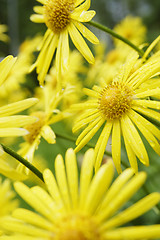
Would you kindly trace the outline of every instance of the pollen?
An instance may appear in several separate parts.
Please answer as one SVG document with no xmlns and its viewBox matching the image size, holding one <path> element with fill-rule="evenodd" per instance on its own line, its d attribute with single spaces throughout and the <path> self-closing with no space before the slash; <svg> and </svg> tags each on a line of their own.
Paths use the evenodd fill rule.
<svg viewBox="0 0 160 240">
<path fill-rule="evenodd" d="M 32 144 L 37 137 L 39 135 L 42 128 L 45 124 L 45 113 L 40 111 L 38 112 L 36 112 L 31 115 L 34 116 L 38 118 L 39 120 L 36 122 L 32 124 L 25 127 L 25 130 L 26 128 L 29 132 L 30 133 L 23 138 L 29 143 Z"/>
<path fill-rule="evenodd" d="M 57 233 L 54 237 L 54 239 L 59 240 L 98 240 L 102 240 L 102 238 L 98 230 L 98 226 L 95 222 L 94 220 L 89 217 L 83 216 L 81 216 L 77 214 L 73 215 L 75 214 L 62 218 L 58 225 L 59 227 L 59 229 Z"/>
<path fill-rule="evenodd" d="M 70 22 L 71 18 L 70 17 L 71 12 L 74 10 L 74 0 L 46 0 L 46 2 L 44 6 L 44 10 L 45 22 L 48 28 L 52 30 L 53 32 L 58 34 L 59 33 L 66 29 L 66 28 Z"/>
<path fill-rule="evenodd" d="M 122 84 L 122 83 L 115 82 L 110 84 L 106 87 L 100 92 L 100 96 L 98 100 L 99 108 L 103 116 L 106 120 L 109 120 L 120 119 L 131 107 L 132 102 L 133 98 L 133 91 L 127 86 Z"/>
</svg>

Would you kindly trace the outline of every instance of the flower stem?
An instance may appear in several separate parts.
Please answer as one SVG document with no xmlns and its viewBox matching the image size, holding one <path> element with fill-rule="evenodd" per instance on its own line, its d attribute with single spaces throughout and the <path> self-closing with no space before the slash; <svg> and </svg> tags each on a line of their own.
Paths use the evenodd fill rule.
<svg viewBox="0 0 160 240">
<path fill-rule="evenodd" d="M 109 34 L 118 39 L 122 41 L 138 52 L 141 57 L 142 57 L 144 53 L 143 50 L 140 49 L 135 45 L 127 39 L 115 32 L 109 28 L 99 23 L 92 21 L 86 23 L 97 28 Z"/>
<path fill-rule="evenodd" d="M 58 132 L 54 131 L 56 135 L 56 137 L 57 137 L 68 140 L 75 143 L 76 142 L 76 138 L 74 137 L 70 137 L 72 136 L 65 135 L 61 133 L 56 133 Z M 87 146 L 89 148 L 95 148 L 95 145 L 91 143 L 88 143 L 84 146 Z M 105 151 L 104 153 L 109 156 L 112 156 L 111 152 Z"/>
<path fill-rule="evenodd" d="M 16 159 L 24 165 L 29 169 L 39 178 L 44 182 L 43 176 L 41 172 L 35 167 L 25 159 L 21 156 L 18 154 L 13 150 L 1 143 L 2 144 L 0 144 L 5 152 L 10 155 Z"/>
</svg>

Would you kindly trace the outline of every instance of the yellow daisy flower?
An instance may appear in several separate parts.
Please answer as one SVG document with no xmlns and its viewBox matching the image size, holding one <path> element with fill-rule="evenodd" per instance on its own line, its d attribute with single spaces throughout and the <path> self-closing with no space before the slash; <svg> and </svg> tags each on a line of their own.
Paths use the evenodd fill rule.
<svg viewBox="0 0 160 240">
<path fill-rule="evenodd" d="M 29 99 L 28 99 L 13 103 L 3 106 L 0 107 L 0 137 L 15 136 L 20 136 L 28 134 L 28 131 L 24 129 L 20 128 L 21 127 L 25 126 L 26 124 L 30 124 L 38 120 L 34 117 L 26 116 L 14 116 L 12 115 L 20 112 L 30 107 L 36 103 L 37 103 L 37 99 L 35 98 L 31 98 Z M 8 56 L 1 62 L 0 63 L 0 87 L 6 80 L 16 61 L 16 58 L 11 57 L 13 56 Z"/>
<path fill-rule="evenodd" d="M 79 51 L 86 59 L 90 63 L 94 63 L 94 58 L 89 48 L 83 38 L 82 35 L 88 40 L 94 44 L 96 44 L 99 42 L 95 35 L 80 22 L 88 22 L 95 16 L 95 11 L 88 11 L 89 7 L 90 9 L 91 0 L 36 0 L 44 5 L 34 7 L 35 14 L 31 16 L 31 21 L 38 23 L 45 23 L 48 29 L 45 34 L 44 38 L 40 47 L 40 53 L 33 67 L 37 67 L 38 78 L 41 86 L 44 84 L 44 79 L 47 73 L 55 51 L 57 47 L 56 60 L 57 76 L 59 81 L 64 69 L 67 69 L 69 60 L 69 41 L 68 36 L 70 36 L 74 44 Z"/>
<path fill-rule="evenodd" d="M 72 110 L 85 110 L 78 118 L 72 132 L 74 132 L 84 127 L 86 127 L 79 136 L 76 143 L 78 145 L 75 150 L 76 152 L 83 148 L 86 144 L 95 134 L 104 123 L 103 129 L 95 147 L 95 166 L 96 172 L 100 165 L 110 135 L 112 135 L 112 155 L 116 168 L 119 173 L 121 172 L 121 136 L 123 137 L 127 153 L 131 166 L 136 173 L 138 169 L 136 156 L 141 162 L 147 166 L 149 165 L 148 155 L 138 130 L 142 133 L 156 153 L 160 155 L 160 146 L 157 140 L 160 140 L 160 130 L 154 126 L 151 122 L 144 118 L 145 116 L 150 117 L 159 121 L 160 119 L 160 113 L 156 111 L 160 108 L 160 102 L 156 100 L 150 100 L 151 96 L 160 94 L 160 90 L 159 86 L 150 84 L 147 89 L 143 84 L 157 74 L 159 74 L 160 69 L 159 58 L 155 58 L 135 69 L 134 67 L 138 61 L 138 55 L 136 52 L 132 52 L 129 56 L 126 62 L 122 67 L 118 74 L 114 77 L 112 81 L 103 88 L 102 87 L 94 86 L 92 90 L 86 88 L 84 91 L 87 95 L 94 98 L 85 102 L 73 105 Z"/>
<path fill-rule="evenodd" d="M 114 27 L 114 31 L 127 39 L 131 42 L 135 44 L 135 45 L 139 45 L 143 43 L 145 43 L 144 42 L 146 38 L 146 34 L 147 30 L 145 26 L 142 22 L 142 19 L 139 17 L 128 16 L 125 18 L 118 24 Z M 121 46 L 126 47 L 124 46 L 129 47 L 121 41 L 115 38 L 114 37 L 114 42 L 116 46 Z"/>
<path fill-rule="evenodd" d="M 18 153 L 30 162 L 32 163 L 35 151 L 38 147 L 40 143 L 41 137 L 42 137 L 50 144 L 55 144 L 56 142 L 56 137 L 54 132 L 50 126 L 51 125 L 58 122 L 71 115 L 66 111 L 62 111 L 62 112 L 57 108 L 60 102 L 65 94 L 65 91 L 64 93 L 52 92 L 54 91 L 50 88 L 51 87 L 46 85 L 44 88 L 40 88 L 39 90 L 41 95 L 41 98 L 38 106 L 38 110 L 32 112 L 30 116 L 36 117 L 38 119 L 37 122 L 35 122 L 24 127 L 29 133 L 24 138 L 25 142 L 21 143 L 20 145 L 20 149 Z M 25 165 L 19 164 L 17 169 L 21 172 L 25 172 L 27 174 L 29 173 L 29 169 L 24 166 Z"/>
<path fill-rule="evenodd" d="M 8 30 L 8 27 L 6 25 L 2 24 L 0 24 L 0 41 L 7 42 L 9 41 L 9 37 L 8 36 L 5 32 L 9 31 Z"/>
<path fill-rule="evenodd" d="M 21 208 L 14 210 L 12 218 L 6 217 L 0 220 L 0 225 L 5 232 L 6 230 L 6 236 L 2 236 L 0 239 L 5 240 L 9 239 L 16 240 L 25 239 L 29 240 L 34 239 L 49 240 L 53 239 L 58 240 L 110 240 L 114 239 L 118 240 L 131 239 L 158 239 L 160 236 L 160 225 L 123 227 L 124 224 L 140 216 L 149 210 L 160 201 L 160 193 L 152 193 L 121 212 L 117 211 L 122 208 L 127 201 L 132 197 L 143 184 L 146 178 L 146 172 L 138 173 L 135 177 L 132 169 L 127 169 L 111 184 L 114 173 L 114 168 L 111 160 L 100 168 L 97 173 L 93 176 L 94 156 L 94 152 L 91 148 L 85 154 L 80 175 L 80 184 L 78 180 L 78 171 L 76 157 L 72 149 L 68 149 L 65 158 L 65 164 L 61 155 L 58 155 L 55 161 L 55 177 L 49 169 L 44 170 L 43 176 L 48 192 L 39 186 L 30 188 L 20 182 L 16 182 L 14 185 L 16 192 L 37 212 Z M 11 235 L 7 236 L 8 230 Z"/>
</svg>

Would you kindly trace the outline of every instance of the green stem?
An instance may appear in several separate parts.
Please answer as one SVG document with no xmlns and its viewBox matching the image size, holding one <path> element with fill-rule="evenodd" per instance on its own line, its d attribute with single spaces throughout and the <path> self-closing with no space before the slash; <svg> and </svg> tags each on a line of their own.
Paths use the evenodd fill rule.
<svg viewBox="0 0 160 240">
<path fill-rule="evenodd" d="M 99 23 L 92 21 L 86 23 L 97 28 L 109 34 L 118 39 L 122 41 L 138 52 L 141 57 L 142 57 L 144 53 L 143 50 L 140 49 L 135 45 L 127 39 L 115 32 L 109 28 Z"/>
<path fill-rule="evenodd" d="M 54 131 L 56 135 L 56 137 L 61 138 L 67 140 L 68 140 L 75 143 L 76 142 L 76 138 L 74 137 L 70 137 L 72 136 L 65 135 L 61 133 L 57 133 L 54 129 Z M 84 146 L 87 146 L 89 148 L 95 148 L 95 145 L 91 143 L 88 143 Z M 109 156 L 112 156 L 111 152 L 105 151 L 105 154 Z"/>
<path fill-rule="evenodd" d="M 2 144 L 0 144 L 5 152 L 10 155 L 16 159 L 24 165 L 29 169 L 39 178 L 44 182 L 43 176 L 41 172 L 35 167 L 21 156 L 18 154 L 13 150 L 6 146 L 1 143 Z"/>
</svg>

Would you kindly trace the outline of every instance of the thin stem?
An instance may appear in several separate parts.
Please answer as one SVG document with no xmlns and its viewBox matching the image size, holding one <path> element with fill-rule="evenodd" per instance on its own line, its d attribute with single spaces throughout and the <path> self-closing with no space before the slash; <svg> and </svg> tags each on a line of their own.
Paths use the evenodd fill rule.
<svg viewBox="0 0 160 240">
<path fill-rule="evenodd" d="M 18 154 L 13 150 L 1 143 L 2 144 L 0 144 L 5 152 L 10 155 L 16 159 L 24 165 L 29 169 L 39 178 L 44 182 L 43 176 L 41 172 L 35 167 L 21 156 Z"/>
<path fill-rule="evenodd" d="M 99 23 L 92 21 L 86 23 L 97 28 L 109 34 L 118 39 L 122 41 L 138 52 L 141 57 L 145 54 L 144 53 L 143 50 L 140 49 L 135 45 L 127 39 L 115 32 L 109 28 Z"/>
<path fill-rule="evenodd" d="M 76 138 L 74 137 L 70 137 L 72 136 L 65 135 L 61 133 L 56 133 L 58 132 L 54 131 L 56 135 L 56 137 L 57 137 L 68 140 L 75 143 L 76 142 Z M 91 143 L 88 143 L 84 146 L 87 146 L 89 148 L 95 148 L 95 145 Z M 104 153 L 109 156 L 112 156 L 111 152 L 105 151 Z"/>
</svg>

